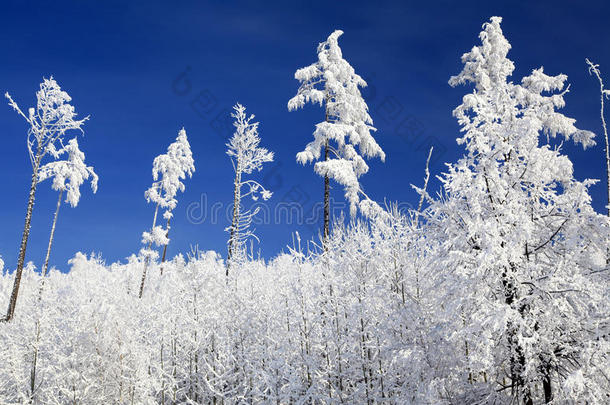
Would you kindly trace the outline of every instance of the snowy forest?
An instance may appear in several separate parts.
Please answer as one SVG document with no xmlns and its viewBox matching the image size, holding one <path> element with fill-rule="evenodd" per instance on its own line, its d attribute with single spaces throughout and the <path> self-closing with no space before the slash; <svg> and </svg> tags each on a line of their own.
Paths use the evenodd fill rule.
<svg viewBox="0 0 610 405">
<path fill-rule="evenodd" d="M 294 163 L 313 170 L 310 181 L 319 183 L 324 216 L 317 238 L 304 240 L 295 226 L 290 246 L 270 260 L 256 254 L 257 235 L 253 222 L 260 210 L 253 202 L 272 200 L 275 192 L 261 182 L 260 171 L 274 159 L 274 147 L 259 130 L 255 107 L 235 102 L 231 115 L 233 134 L 222 152 L 233 177 L 231 221 L 226 224 L 226 251 L 216 252 L 200 245 L 170 258 L 167 249 L 180 230 L 171 220 L 183 214 L 179 201 L 195 172 L 214 170 L 189 143 L 189 129 L 179 126 L 152 163 L 150 186 L 143 195 L 150 209 L 151 226 L 141 230 L 141 249 L 126 260 L 107 265 L 103 257 L 76 252 L 65 270 L 49 266 L 58 222 L 80 203 L 81 193 L 96 193 L 99 179 L 92 162 L 86 159 L 88 117 L 77 114 L 78 104 L 53 76 L 43 78 L 36 95 L 5 93 L 6 102 L 21 124 L 32 169 L 28 198 L 24 202 L 25 220 L 16 268 L 7 268 L 0 258 L 0 310 L 7 312 L 0 323 L 0 404 L 225 404 L 258 403 L 289 404 L 610 404 L 610 203 L 605 212 L 594 211 L 589 187 L 602 182 L 610 200 L 610 159 L 604 104 L 610 95 L 603 82 L 610 70 L 595 64 L 595 54 L 581 64 L 599 88 L 599 128 L 583 129 L 561 112 L 569 89 L 568 76 L 535 68 L 523 77 L 515 77 L 508 32 L 502 32 L 502 17 L 491 17 L 461 59 L 462 67 L 447 83 L 464 97 L 452 112 L 461 132 L 454 134 L 461 157 L 434 172 L 429 165 L 435 148 L 426 149 L 420 177 L 408 179 L 419 203 L 407 212 L 391 202 L 373 200 L 361 184 L 362 176 L 375 176 L 368 163 L 402 158 L 383 148 L 363 91 L 368 84 L 348 61 L 339 44 L 344 31 L 336 30 L 301 52 L 312 57 L 310 66 L 295 66 L 293 94 L 286 94 L 286 109 L 296 116 L 308 105 L 317 109 L 320 119 L 301 131 L 311 135 L 295 153 Z M 605 178 L 578 180 L 564 146 L 570 143 L 584 149 L 602 142 L 605 156 L 589 155 L 606 170 Z M 53 216 L 44 263 L 25 261 L 33 214 Z M 54 213 L 37 212 L 37 190 L 50 186 L 57 199 Z M 347 205 L 345 216 L 333 216 L 329 208 L 329 188 L 341 188 Z M 428 186 L 434 178 L 441 182 L 439 191 Z"/>
</svg>

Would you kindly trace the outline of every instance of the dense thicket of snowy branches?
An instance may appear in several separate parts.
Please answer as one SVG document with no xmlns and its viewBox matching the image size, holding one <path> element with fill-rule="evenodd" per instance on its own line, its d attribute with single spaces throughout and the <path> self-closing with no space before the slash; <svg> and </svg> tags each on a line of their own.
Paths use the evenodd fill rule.
<svg viewBox="0 0 610 405">
<path fill-rule="evenodd" d="M 501 354 L 501 341 L 493 334 L 504 318 L 481 318 L 481 324 L 470 323 L 469 339 L 460 325 L 473 318 L 473 308 L 465 306 L 464 317 L 457 317 L 441 292 L 462 294 L 445 283 L 452 273 L 440 270 L 424 229 L 416 227 L 411 219 L 391 210 L 387 216 L 368 225 L 359 222 L 346 228 L 336 224 L 325 252 L 320 255 L 301 250 L 298 234 L 291 251 L 266 264 L 260 261 L 236 262 L 227 280 L 223 261 L 215 252 L 196 252 L 187 259 L 179 256 L 166 263 L 162 276 L 156 263 L 150 266 L 147 293 L 139 300 L 137 293 L 143 261 L 135 256 L 126 264 L 104 265 L 100 258 L 76 254 L 68 274 L 52 270 L 41 301 L 37 289 L 40 276 L 30 268 L 24 272 L 23 302 L 13 321 L 0 327 L 0 403 L 21 403 L 32 396 L 36 404 L 82 403 L 234 403 L 238 402 L 313 403 L 510 403 L 511 393 L 500 386 L 503 378 L 508 382 L 506 365 L 494 359 Z M 564 323 L 566 335 L 576 340 L 579 357 L 569 364 L 569 376 L 553 388 L 557 402 L 570 398 L 578 402 L 602 403 L 608 398 L 607 361 L 609 345 L 599 334 L 598 319 L 582 319 L 591 311 L 607 311 L 607 302 L 591 298 L 588 309 L 578 304 L 579 316 L 566 301 L 556 310 L 566 312 L 558 320 L 556 311 L 541 317 L 541 322 Z M 38 379 L 32 395 L 29 383 L 34 344 L 38 350 Z M 7 274 L 0 278 L 0 296 L 6 297 L 11 281 Z M 532 394 L 538 403 L 543 396 L 541 386 L 532 381 Z M 34 327 L 40 309 L 42 314 L 38 339 Z M 485 337 L 490 342 L 486 351 L 480 352 Z"/>
<path fill-rule="evenodd" d="M 303 85 L 290 105 L 295 108 L 309 101 L 325 103 L 328 118 L 315 129 L 314 140 L 298 157 L 303 162 L 319 159 L 323 147 L 335 155 L 316 164 L 316 172 L 344 184 L 352 207 L 360 205 L 367 218 L 336 223 L 321 245 L 295 237 L 288 251 L 267 262 L 239 255 L 253 212 L 238 210 L 244 196 L 271 196 L 261 185 L 245 177 L 273 158 L 272 153 L 259 146 L 258 126 L 239 103 L 235 108 L 236 132 L 227 145 L 235 171 L 234 218 L 230 230 L 228 262 L 215 252 L 194 251 L 160 264 L 150 246 L 167 244 L 169 224 L 183 180 L 195 170 L 185 130 L 153 164 L 153 184 L 145 196 L 157 206 L 151 231 L 142 236 L 148 248 L 124 262 L 106 265 L 100 257 L 75 254 L 67 274 L 54 269 L 42 276 L 30 262 L 22 272 L 20 305 L 11 322 L 0 323 L 0 403 L 67 404 L 87 403 L 172 404 L 276 403 L 509 404 L 561 403 L 606 404 L 610 402 L 610 328 L 609 217 L 593 211 L 588 187 L 595 181 L 575 179 L 572 162 L 562 150 L 562 142 L 572 141 L 586 148 L 594 143 L 594 134 L 575 127 L 575 120 L 560 113 L 568 89 L 565 75 L 549 76 L 539 67 L 517 83 L 510 81 L 515 65 L 507 56 L 511 47 L 500 28 L 501 18 L 494 17 L 482 27 L 479 44 L 462 56 L 463 70 L 449 80 L 452 86 L 472 86 L 454 112 L 463 133 L 458 142 L 466 151 L 438 177 L 443 187 L 435 197 L 426 190 L 431 175 L 427 161 L 418 210 L 400 212 L 396 206 L 381 207 L 363 195 L 356 179 L 368 169 L 354 146 L 365 156 L 385 156 L 370 134 L 374 128 L 357 88 L 365 83 L 341 57 L 336 30 L 319 48 L 319 62 L 296 72 Z M 64 147 L 79 169 L 68 171 L 57 161 L 34 171 L 42 179 L 55 175 L 55 189 L 68 191 L 68 202 L 78 202 L 78 188 L 89 175 L 97 181 L 74 140 Z M 10 301 L 13 276 L 5 270 L 0 277 L 0 306 Z M 165 208 L 166 228 L 156 226 L 158 208 Z M 600 81 L 602 98 L 606 95 L 597 65 L 589 64 Z M 60 150 L 48 149 L 57 158 Z"/>
<path fill-rule="evenodd" d="M 433 279 L 427 274 L 426 257 L 418 255 L 418 233 L 413 231 L 407 218 L 396 216 L 370 230 L 362 223 L 348 230 L 337 226 L 326 255 L 316 256 L 300 250 L 297 240 L 293 251 L 266 264 L 258 261 L 235 263 L 227 281 L 222 260 L 214 252 L 199 253 L 186 260 L 180 256 L 167 263 L 161 277 L 157 265 L 150 265 L 147 294 L 139 301 L 137 293 L 143 262 L 135 257 L 130 263 L 106 266 L 97 258 L 76 254 L 68 274 L 51 271 L 42 301 L 38 301 L 38 275 L 31 270 L 24 272 L 23 305 L 15 320 L 1 328 L 0 364 L 0 402 L 18 403 L 30 397 L 29 383 L 37 308 L 43 309 L 38 346 L 38 383 L 34 393 L 35 403 L 57 404 L 75 401 L 93 403 L 171 403 L 302 402 L 333 402 L 358 403 L 388 400 L 399 402 L 421 401 L 439 394 L 433 381 L 440 380 L 450 358 L 441 351 L 443 339 L 434 328 L 428 315 L 434 307 L 430 293 Z M 0 292 L 6 296 L 10 278 L 0 277 Z"/>
</svg>

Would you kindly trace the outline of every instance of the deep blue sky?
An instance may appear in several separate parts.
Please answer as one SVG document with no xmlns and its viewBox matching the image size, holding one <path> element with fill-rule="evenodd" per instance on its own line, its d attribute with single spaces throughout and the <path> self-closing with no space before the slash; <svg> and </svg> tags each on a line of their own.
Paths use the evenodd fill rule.
<svg viewBox="0 0 610 405">
<path fill-rule="evenodd" d="M 370 171 L 361 181 L 372 198 L 414 204 L 417 198 L 409 184 L 421 184 L 427 144 L 434 143 L 438 152 L 432 170 L 438 175 L 445 161 L 455 161 L 462 152 L 455 142 L 459 127 L 450 113 L 470 88 L 451 88 L 446 81 L 461 70 L 460 56 L 478 42 L 480 27 L 491 15 L 504 16 L 503 29 L 513 48 L 509 56 L 516 62 L 515 81 L 542 64 L 548 74 L 566 73 L 572 86 L 564 112 L 578 120 L 579 127 L 600 132 L 597 82 L 588 75 L 583 59 L 588 56 L 600 64 L 610 84 L 610 32 L 607 27 L 608 6 L 600 2 L 419 2 L 286 2 L 245 3 L 190 1 L 159 2 L 151 1 L 118 1 L 2 2 L 0 9 L 0 91 L 9 91 L 24 110 L 34 104 L 39 81 L 51 74 L 72 97 L 79 115 L 92 115 L 79 142 L 101 179 L 97 196 L 85 187 L 79 207 L 62 206 L 51 264 L 64 269 L 75 252 L 100 252 L 107 262 L 119 260 L 138 250 L 141 232 L 151 225 L 153 206 L 146 204 L 143 194 L 150 183 L 152 158 L 163 152 L 184 125 L 191 143 L 197 170 L 179 199 L 168 254 L 188 251 L 190 244 L 225 254 L 226 239 L 224 215 L 211 222 L 211 206 L 231 203 L 232 169 L 225 152 L 226 134 L 216 125 L 237 100 L 259 119 L 262 144 L 276 152 L 276 162 L 257 176 L 276 193 L 270 203 L 272 219 L 257 226 L 262 255 L 270 258 L 289 244 L 294 229 L 310 239 L 319 226 L 288 224 L 285 218 L 274 224 L 273 211 L 278 201 L 304 202 L 306 216 L 322 195 L 322 182 L 309 166 L 297 166 L 294 157 L 310 139 L 314 125 L 323 118 L 318 106 L 288 113 L 285 105 L 298 89 L 293 71 L 316 60 L 315 47 L 336 28 L 346 31 L 340 42 L 345 57 L 371 85 L 364 92 L 377 128 L 377 140 L 387 154 L 386 163 L 372 162 Z M 25 146 L 26 123 L 6 105 L 0 106 L 2 203 L 0 213 L 0 253 L 10 269 L 14 268 L 22 230 L 31 169 Z M 56 196 L 44 182 L 38 190 L 27 257 L 39 266 L 44 255 Z M 578 177 L 604 178 L 602 138 L 597 148 L 583 152 L 568 146 Z M 595 206 L 600 211 L 605 204 L 604 183 L 592 188 Z M 207 204 L 206 218 L 188 222 L 186 212 L 190 205 L 195 217 L 202 216 L 198 200 Z M 334 196 L 342 202 L 341 189 L 336 186 Z"/>
</svg>

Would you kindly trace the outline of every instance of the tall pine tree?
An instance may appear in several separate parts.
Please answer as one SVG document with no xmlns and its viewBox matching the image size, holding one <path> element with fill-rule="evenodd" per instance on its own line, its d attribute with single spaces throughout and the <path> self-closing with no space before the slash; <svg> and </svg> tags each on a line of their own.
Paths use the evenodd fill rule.
<svg viewBox="0 0 610 405">
<path fill-rule="evenodd" d="M 436 228 L 441 250 L 438 260 L 439 271 L 445 272 L 446 292 L 443 305 L 457 333 L 451 335 L 459 348 L 466 348 L 464 379 L 473 384 L 494 381 L 501 384 L 482 389 L 490 395 L 507 392 L 524 403 L 531 404 L 539 399 L 551 401 L 562 387 L 562 382 L 582 364 L 584 349 L 595 337 L 585 325 L 589 322 L 601 319 L 596 304 L 602 299 L 601 292 L 589 276 L 592 270 L 605 266 L 605 251 L 602 225 L 608 221 L 592 209 L 588 188 L 594 181 L 576 181 L 571 161 L 561 153 L 561 144 L 553 141 L 558 135 L 586 146 L 593 145 L 592 132 L 578 130 L 574 125 L 575 121 L 556 111 L 564 105 L 566 75 L 547 76 L 540 67 L 516 85 L 509 80 L 515 65 L 507 57 L 510 45 L 500 29 L 501 18 L 493 17 L 480 34 L 481 44 L 462 56 L 464 67 L 461 73 L 450 80 L 451 86 L 472 83 L 475 88 L 454 111 L 464 135 L 457 141 L 466 148 L 466 154 L 441 177 L 445 195 L 432 205 L 429 225 Z"/>
<path fill-rule="evenodd" d="M 329 180 L 332 179 L 345 187 L 345 195 L 350 204 L 350 212 L 354 215 L 362 192 L 358 178 L 369 171 L 364 158 L 380 157 L 384 161 L 386 155 L 370 133 L 376 131 L 368 111 L 368 107 L 361 94 L 359 88 L 367 85 L 350 64 L 343 58 L 341 49 L 338 44 L 338 38 L 344 33 L 340 30 L 336 30 L 323 42 L 318 45 L 318 61 L 296 71 L 295 78 L 301 83 L 297 93 L 287 104 L 290 111 L 301 108 L 308 102 L 325 106 L 325 119 L 317 125 L 313 134 L 314 140 L 306 145 L 306 149 L 297 154 L 297 162 L 304 164 L 317 160 L 314 169 L 324 180 L 324 240 L 328 239 L 330 216 L 330 187 Z"/>
</svg>

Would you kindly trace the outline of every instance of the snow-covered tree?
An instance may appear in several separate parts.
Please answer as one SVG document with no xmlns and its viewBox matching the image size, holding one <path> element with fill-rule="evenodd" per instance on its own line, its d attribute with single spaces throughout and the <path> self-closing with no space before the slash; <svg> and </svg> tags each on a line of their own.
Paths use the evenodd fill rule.
<svg viewBox="0 0 610 405">
<path fill-rule="evenodd" d="M 244 175 L 248 175 L 255 171 L 261 171 L 263 163 L 273 161 L 273 153 L 259 146 L 260 140 L 258 133 L 258 122 L 252 122 L 254 115 L 247 116 L 245 107 L 238 103 L 233 107 L 234 111 L 231 115 L 234 119 L 235 132 L 227 144 L 227 153 L 231 160 L 235 174 L 234 183 L 233 209 L 231 225 L 226 229 L 229 233 L 226 275 L 228 276 L 231 263 L 243 256 L 245 242 L 252 237 L 256 237 L 250 227 L 253 217 L 258 213 L 259 208 L 243 210 L 241 200 L 248 196 L 254 200 L 262 199 L 267 201 L 273 194 L 256 181 L 251 179 L 244 179 Z"/>
<path fill-rule="evenodd" d="M 74 107 L 70 103 L 72 98 L 62 89 L 52 77 L 44 80 L 40 85 L 40 90 L 36 92 L 37 100 L 36 107 L 29 108 L 26 115 L 8 93 L 5 94 L 10 106 L 20 115 L 24 118 L 29 126 L 27 134 L 27 144 L 29 155 L 33 170 L 26 212 L 25 223 L 20 246 L 14 284 L 10 299 L 6 317 L 8 322 L 14 315 L 24 263 L 31 223 L 32 214 L 35 198 L 36 188 L 39 181 L 39 169 L 44 158 L 49 155 L 57 157 L 58 149 L 61 149 L 64 136 L 69 130 L 82 130 L 82 126 L 88 117 L 77 121 Z"/>
<path fill-rule="evenodd" d="M 383 162 L 385 154 L 370 133 L 377 130 L 373 126 L 373 121 L 368 112 L 368 107 L 361 94 L 359 88 L 368 84 L 356 73 L 351 65 L 343 58 L 341 49 L 338 44 L 338 39 L 344 32 L 340 30 L 336 30 L 323 42 L 318 45 L 318 61 L 296 71 L 295 78 L 301 83 L 296 95 L 288 103 L 288 109 L 292 111 L 302 107 L 307 103 L 318 104 L 325 107 L 325 119 L 317 125 L 313 134 L 314 140 L 306 145 L 305 149 L 297 154 L 297 162 L 304 164 L 320 159 L 323 150 L 323 158 L 314 165 L 314 171 L 324 178 L 324 239 L 328 238 L 330 217 L 329 196 L 329 179 L 332 179 L 345 187 L 345 196 L 350 204 L 350 213 L 355 214 L 361 193 L 359 177 L 367 172 L 369 168 L 364 158 L 380 157 Z"/>
<path fill-rule="evenodd" d="M 57 153 L 58 157 L 66 153 L 68 157 L 64 160 L 58 160 L 46 164 L 39 169 L 39 182 L 52 178 L 52 189 L 59 192 L 56 210 L 54 216 L 45 259 L 42 270 L 42 275 L 46 276 L 48 268 L 48 264 L 55 228 L 63 194 L 66 193 L 66 198 L 65 202 L 70 204 L 72 207 L 76 207 L 80 199 L 80 186 L 91 177 L 91 187 L 94 193 L 97 191 L 98 182 L 99 178 L 91 166 L 87 166 L 84 161 L 85 155 L 79 148 L 77 139 L 73 138 L 62 148 Z"/>
<path fill-rule="evenodd" d="M 185 187 L 183 180 L 191 177 L 195 170 L 192 154 L 185 129 L 181 128 L 175 141 L 169 145 L 167 153 L 158 156 L 154 159 L 152 172 L 153 184 L 145 193 L 146 201 L 155 203 L 155 210 L 151 230 L 143 233 L 141 242 L 147 246 L 141 250 L 142 255 L 146 257 L 140 287 L 139 297 L 142 296 L 149 262 L 158 256 L 157 251 L 151 249 L 152 245 L 159 246 L 164 246 L 162 260 L 165 261 L 166 250 L 169 242 L 168 236 L 173 209 L 177 206 L 176 196 L 179 191 L 184 191 Z M 159 208 L 165 208 L 163 216 L 167 222 L 165 228 L 156 224 Z"/>
<path fill-rule="evenodd" d="M 507 57 L 510 47 L 500 28 L 501 17 L 492 17 L 480 34 L 481 44 L 462 56 L 464 70 L 448 82 L 453 85 L 472 83 L 475 88 L 454 111 L 464 134 L 457 142 L 466 147 L 466 154 L 441 177 L 444 194 L 429 210 L 430 244 L 434 235 L 440 246 L 436 268 L 444 275 L 444 292 L 440 316 L 455 333 L 447 335 L 462 352 L 463 368 L 457 368 L 447 389 L 457 395 L 463 389 L 459 402 L 494 402 L 493 398 L 509 396 L 524 403 L 567 399 L 564 387 L 574 373 L 596 374 L 599 369 L 590 366 L 589 347 L 599 347 L 597 331 L 604 318 L 603 290 L 589 275 L 605 266 L 604 228 L 608 220 L 593 211 L 588 190 L 591 180 L 579 181 L 574 178 L 572 163 L 552 140 L 559 135 L 588 147 L 593 144 L 593 133 L 576 129 L 575 121 L 556 111 L 564 105 L 566 75 L 547 76 L 542 68 L 534 70 L 517 85 L 509 81 L 515 65 Z M 592 384 L 576 401 L 600 401 L 604 394 Z"/>
</svg>

